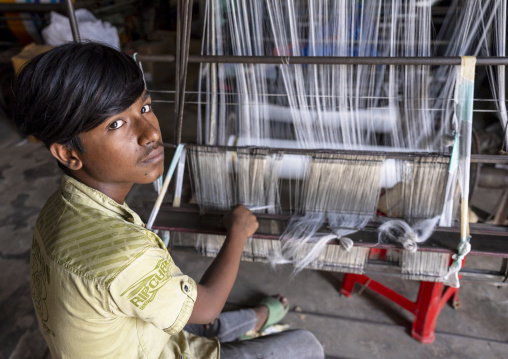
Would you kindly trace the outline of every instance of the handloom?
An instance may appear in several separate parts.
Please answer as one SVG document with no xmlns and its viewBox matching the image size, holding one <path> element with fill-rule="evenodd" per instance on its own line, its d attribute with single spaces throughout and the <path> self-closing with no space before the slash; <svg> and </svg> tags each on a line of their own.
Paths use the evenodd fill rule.
<svg viewBox="0 0 508 359">
<path fill-rule="evenodd" d="M 207 3 L 203 51 L 200 80 L 203 105 L 199 107 L 198 146 L 188 146 L 188 156 L 196 198 L 202 212 L 225 211 L 240 202 L 263 213 L 289 215 L 289 224 L 281 232 L 282 246 L 266 242 L 267 250 L 260 244 L 245 257 L 258 258 L 267 252 L 272 263 L 291 262 L 299 269 L 309 266 L 344 271 L 363 271 L 368 248 L 351 255 L 351 263 L 344 259 L 351 248 L 351 234 L 377 221 L 379 243 L 394 239 L 407 249 L 397 259 L 406 278 L 442 281 L 447 279 L 443 264 L 449 260 L 450 253 L 413 254 L 416 246 L 431 234 L 437 218 L 441 227 L 453 225 L 458 202 L 457 175 L 461 178 L 463 204 L 468 176 L 470 125 L 472 106 L 472 81 L 464 87 L 464 76 L 445 60 L 428 57 L 436 52 L 446 57 L 466 54 L 504 55 L 502 28 L 506 29 L 506 3 L 502 1 L 483 1 L 453 2 L 444 21 L 437 36 L 431 36 L 433 10 L 431 2 L 409 1 L 385 1 L 372 3 L 322 0 L 277 2 L 211 1 Z M 492 89 L 502 123 L 506 124 L 503 66 L 498 66 L 496 71 L 490 69 Z M 215 238 L 202 237 L 199 242 L 203 251 L 209 254 L 218 246 Z M 462 259 L 469 234 L 464 226 L 458 259 Z M 177 49 L 177 63 L 186 72 L 184 50 L 183 45 Z M 183 104 L 182 89 L 177 89 L 177 113 L 181 115 Z M 406 152 L 410 160 L 402 160 L 391 154 Z M 468 31 L 479 31 L 480 37 L 467 36 Z M 181 38 L 189 25 L 182 21 Z M 474 70 L 474 62 L 460 67 Z M 295 149 L 304 149 L 304 154 L 291 153 Z M 189 17 L 182 5 L 182 19 Z M 336 241 L 340 247 L 324 245 Z M 480 5 L 482 17 L 474 11 Z M 459 285 L 456 277 L 451 284 Z"/>
<path fill-rule="evenodd" d="M 433 342 L 436 315 L 451 296 L 457 301 L 457 289 L 443 291 L 442 281 L 458 287 L 458 270 L 470 247 L 470 234 L 474 240 L 472 252 L 505 258 L 501 274 L 508 278 L 506 227 L 468 224 L 468 198 L 469 162 L 508 164 L 507 156 L 470 155 L 475 62 L 478 69 L 486 65 L 495 112 L 505 130 L 507 123 L 505 87 L 507 0 L 453 0 L 440 8 L 440 1 L 387 1 L 371 2 L 342 0 L 234 1 L 208 0 L 202 56 L 189 56 L 192 0 L 178 1 L 178 27 L 176 56 L 139 55 L 138 61 L 176 61 L 176 143 L 180 152 L 174 157 L 171 174 L 177 165 L 173 207 L 180 207 L 186 157 L 202 216 L 189 207 L 176 209 L 161 204 L 171 176 L 156 182 L 160 195 L 147 226 L 172 231 L 171 246 L 189 241 L 208 255 L 216 255 L 224 238 L 219 218 L 234 204 L 245 203 L 257 214 L 261 229 L 245 247 L 244 259 L 272 263 L 293 263 L 299 271 L 302 267 L 336 270 L 350 273 L 344 276 L 341 293 L 349 297 L 355 282 L 377 291 L 416 315 L 411 334 L 421 342 Z M 380 284 L 360 274 L 376 255 L 398 263 L 398 272 L 405 278 L 422 280 L 416 303 L 391 291 L 379 292 Z M 201 63 L 200 118 L 197 145 L 183 147 L 181 143 L 187 63 Z M 495 221 L 507 219 L 508 194 L 505 190 L 505 210 L 497 213 Z M 456 249 L 458 235 L 455 213 L 460 202 L 460 245 Z M 454 260 L 449 268 L 451 252 Z"/>
<path fill-rule="evenodd" d="M 346 236 L 365 227 L 378 213 L 379 202 L 384 202 L 383 218 L 399 218 L 380 226 L 380 242 L 388 238 L 406 242 L 413 252 L 421 238 L 410 226 L 431 225 L 427 238 L 440 217 L 442 226 L 451 226 L 457 201 L 457 191 L 453 185 L 458 171 L 452 170 L 460 142 L 456 136 L 455 156 L 450 156 L 448 149 L 455 135 L 465 131 L 456 113 L 468 99 L 459 94 L 462 78 L 449 66 L 339 65 L 291 65 L 293 56 L 419 56 L 428 57 L 434 49 L 431 44 L 432 8 L 430 3 L 389 1 L 372 4 L 335 1 L 231 2 L 209 1 L 207 10 L 203 54 L 217 56 L 281 56 L 283 65 L 257 64 L 202 64 L 201 81 L 205 106 L 199 122 L 198 143 L 214 147 L 188 148 L 197 201 L 202 211 L 227 210 L 239 202 L 251 207 L 265 207 L 264 213 L 288 213 L 294 216 L 282 235 L 281 251 L 272 256 L 271 261 L 293 262 L 297 268 L 325 266 L 318 258 L 327 258 L 326 263 L 334 263 L 332 251 L 339 257 L 352 247 Z M 420 268 L 413 278 L 424 278 L 441 281 L 446 277 L 443 267 L 448 255 L 432 253 L 425 256 L 404 257 L 402 272 L 411 275 L 409 267 Z M 483 39 L 464 38 L 464 32 L 445 28 L 456 56 L 481 47 Z M 487 26 L 473 21 L 472 3 L 462 7 L 455 3 L 452 10 L 459 14 L 457 22 L 474 29 L 481 25 L 488 32 Z M 274 143 L 278 147 L 347 152 L 288 157 L 283 150 L 271 151 Z M 378 152 L 417 152 L 411 161 L 388 159 Z M 460 153 L 462 173 L 468 165 L 469 154 Z M 350 271 L 352 266 L 343 260 L 334 270 Z M 199 240 L 204 251 L 210 253 L 206 238 Z M 341 243 L 340 247 L 326 246 L 333 238 Z M 228 144 L 240 147 L 234 151 L 221 149 Z M 468 148 L 467 136 L 462 135 L 462 148 Z M 357 156 L 355 152 L 370 151 L 370 156 Z M 328 223 L 327 232 L 320 232 L 324 223 Z M 245 146 L 257 146 L 252 150 L 246 150 Z M 428 153 L 435 155 L 429 162 Z M 366 259 L 368 248 L 362 252 Z M 496 10 L 500 4 L 491 4 Z"/>
</svg>

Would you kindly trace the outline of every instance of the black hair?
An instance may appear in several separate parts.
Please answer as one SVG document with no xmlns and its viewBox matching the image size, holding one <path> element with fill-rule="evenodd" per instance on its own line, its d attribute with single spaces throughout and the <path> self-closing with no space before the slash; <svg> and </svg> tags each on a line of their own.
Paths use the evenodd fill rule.
<svg viewBox="0 0 508 359">
<path fill-rule="evenodd" d="M 57 47 L 37 56 L 28 62 L 20 72 L 13 87 L 15 99 L 14 110 L 14 119 L 21 133 L 26 136 L 31 135 L 44 143 L 47 147 L 54 143 L 65 145 L 69 148 L 83 152 L 85 151 L 79 138 L 79 134 L 93 129 L 115 114 L 121 113 L 134 103 L 142 94 L 145 88 L 142 72 L 132 58 L 106 45 L 90 42 L 83 43 L 68 43 Z"/>
</svg>

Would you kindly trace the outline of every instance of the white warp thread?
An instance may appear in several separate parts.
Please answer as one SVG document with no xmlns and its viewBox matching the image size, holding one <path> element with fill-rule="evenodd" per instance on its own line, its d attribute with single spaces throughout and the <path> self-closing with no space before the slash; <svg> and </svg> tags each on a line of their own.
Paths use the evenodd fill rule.
<svg viewBox="0 0 508 359">
<path fill-rule="evenodd" d="M 353 240 L 347 237 L 341 237 L 339 238 L 338 238 L 342 249 L 343 249 L 348 252 L 350 252 L 353 246 Z"/>
<path fill-rule="evenodd" d="M 340 245 L 342 249 L 348 252 L 350 252 L 352 248 L 354 243 L 350 238 L 346 237 L 342 237 L 340 234 L 332 233 L 319 238 L 317 241 L 318 242 L 328 243 L 333 240 L 338 240 Z"/>
<path fill-rule="evenodd" d="M 349 238 L 344 236 L 349 235 L 358 231 L 366 226 L 371 218 L 371 215 L 352 215 L 336 213 L 309 212 L 303 217 L 292 219 L 286 231 L 283 235 L 283 256 L 288 260 L 292 261 L 295 267 L 295 274 L 314 262 L 319 256 L 329 242 L 333 240 L 339 240 L 341 248 L 346 251 L 351 251 L 354 242 Z M 318 231 L 327 219 L 330 229 L 332 233 L 324 235 L 319 235 Z M 306 253 L 302 255 L 301 250 L 306 247 L 305 244 L 313 244 L 305 249 Z"/>
<path fill-rule="evenodd" d="M 412 228 L 409 224 L 402 220 L 390 220 L 381 225 L 378 229 L 378 242 L 381 243 L 394 242 L 401 243 L 405 249 L 412 253 L 416 252 L 418 248 L 418 243 L 423 243 L 429 238 L 433 231 L 439 220 L 440 216 L 437 216 L 433 218 L 420 221 L 415 223 Z"/>
</svg>

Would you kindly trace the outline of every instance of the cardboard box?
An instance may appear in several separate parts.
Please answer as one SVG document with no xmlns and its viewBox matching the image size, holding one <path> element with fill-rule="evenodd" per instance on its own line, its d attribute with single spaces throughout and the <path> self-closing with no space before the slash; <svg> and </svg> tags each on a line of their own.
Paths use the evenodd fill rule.
<svg viewBox="0 0 508 359">
<path fill-rule="evenodd" d="M 40 45 L 32 43 L 23 48 L 21 52 L 11 58 L 12 63 L 16 74 L 20 71 L 24 64 L 36 56 L 53 48 L 53 46 L 47 45 Z"/>
</svg>

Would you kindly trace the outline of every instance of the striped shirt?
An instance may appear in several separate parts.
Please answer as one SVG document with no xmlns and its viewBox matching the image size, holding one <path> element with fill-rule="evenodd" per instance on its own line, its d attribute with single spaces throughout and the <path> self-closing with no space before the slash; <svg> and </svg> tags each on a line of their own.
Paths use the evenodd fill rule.
<svg viewBox="0 0 508 359">
<path fill-rule="evenodd" d="M 196 283 L 190 278 L 182 274 L 157 235 L 145 229 L 142 220 L 126 204 L 120 205 L 105 195 L 64 174 L 61 189 L 51 196 L 43 208 L 36 223 L 31 255 L 31 291 L 39 325 L 54 358 L 218 358 L 219 346 L 217 341 L 192 336 L 182 330 L 190 317 L 197 294 Z"/>
</svg>

